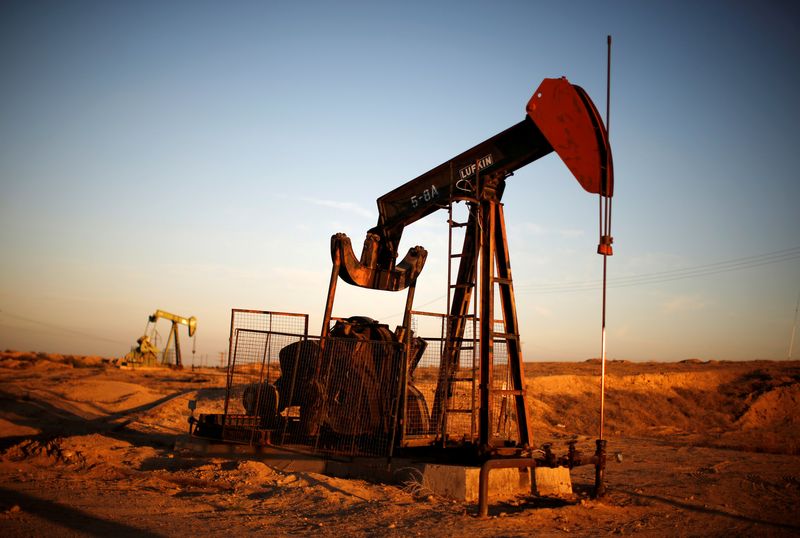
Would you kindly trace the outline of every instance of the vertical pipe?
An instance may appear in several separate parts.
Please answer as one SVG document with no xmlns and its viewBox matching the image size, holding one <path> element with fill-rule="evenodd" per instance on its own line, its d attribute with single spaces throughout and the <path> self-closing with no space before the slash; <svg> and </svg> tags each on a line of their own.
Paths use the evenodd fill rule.
<svg viewBox="0 0 800 538">
<path fill-rule="evenodd" d="M 607 441 L 603 439 L 596 440 L 595 465 L 595 487 L 593 493 L 593 497 L 598 498 L 603 496 L 605 492 L 604 473 L 606 465 L 606 453 Z"/>
<path fill-rule="evenodd" d="M 601 385 L 600 389 L 601 393 L 600 404 L 600 418 L 599 439 L 604 439 L 604 411 L 605 389 L 606 348 L 606 288 L 607 266 L 607 255 L 603 254 L 603 278 L 602 301 L 601 330 Z"/>
</svg>

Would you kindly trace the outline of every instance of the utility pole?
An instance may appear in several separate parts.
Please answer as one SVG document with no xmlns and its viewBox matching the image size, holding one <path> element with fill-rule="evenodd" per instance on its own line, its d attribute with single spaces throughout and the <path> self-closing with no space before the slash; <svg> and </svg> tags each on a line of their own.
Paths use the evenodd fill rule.
<svg viewBox="0 0 800 538">
<path fill-rule="evenodd" d="M 788 355 L 787 359 L 791 361 L 793 351 L 793 347 L 798 317 L 798 310 L 800 310 L 800 293 L 799 291 L 795 312 L 794 321 L 792 327 Z"/>
</svg>

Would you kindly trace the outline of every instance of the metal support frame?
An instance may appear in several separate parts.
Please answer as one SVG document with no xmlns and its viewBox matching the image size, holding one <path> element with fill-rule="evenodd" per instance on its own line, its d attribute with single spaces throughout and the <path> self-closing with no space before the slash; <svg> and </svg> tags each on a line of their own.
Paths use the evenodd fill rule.
<svg viewBox="0 0 800 538">
<path fill-rule="evenodd" d="M 454 288 L 448 323 L 448 337 L 433 408 L 433 421 L 440 420 L 442 439 L 446 438 L 445 422 L 440 418 L 450 406 L 452 370 L 458 367 L 459 351 L 463 338 L 468 308 L 476 272 L 479 276 L 476 294 L 479 304 L 479 362 L 478 447 L 482 454 L 492 454 L 492 416 L 494 395 L 501 394 L 514 397 L 518 431 L 517 444 L 524 449 L 530 446 L 531 438 L 525 397 L 521 347 L 503 209 L 500 199 L 504 188 L 504 177 L 492 177 L 482 178 L 476 173 L 475 184 L 476 200 L 472 203 L 456 284 L 450 287 Z M 494 341 L 505 341 L 507 345 L 509 374 L 511 387 L 500 389 L 493 387 Z M 495 287 L 499 290 L 502 313 L 503 333 L 495 332 Z"/>
<path fill-rule="evenodd" d="M 491 413 L 494 394 L 501 392 L 493 385 L 494 345 L 495 339 L 500 337 L 506 341 L 508 352 L 508 363 L 511 387 L 502 391 L 514 397 L 518 430 L 518 444 L 523 447 L 528 447 L 531 440 L 527 408 L 525 404 L 524 378 L 522 370 L 522 356 L 505 226 L 503 209 L 498 197 L 498 189 L 488 186 L 484 190 L 481 203 L 482 230 L 480 298 L 480 398 L 479 446 L 483 452 L 491 452 Z M 495 284 L 500 294 L 500 300 L 503 316 L 504 332 L 499 336 L 494 329 Z"/>
<path fill-rule="evenodd" d="M 498 285 L 503 313 L 505 336 L 507 342 L 512 393 L 515 397 L 515 405 L 521 445 L 526 446 L 531 444 L 530 422 L 525 401 L 523 362 L 518 319 L 512 281 L 511 267 L 505 225 L 503 205 L 497 201 L 495 211 L 495 255 L 497 262 L 497 276 L 494 280 Z"/>
<path fill-rule="evenodd" d="M 490 447 L 492 390 L 492 376 L 494 336 L 494 291 L 493 276 L 495 247 L 494 226 L 494 217 L 496 206 L 493 200 L 482 199 L 481 203 L 480 216 L 482 238 L 481 243 L 480 280 L 479 288 L 480 298 L 480 310 L 479 314 L 480 324 L 479 346 L 480 354 L 479 389 L 479 437 L 478 441 L 479 449 L 485 453 L 490 453 Z M 483 194 L 494 198 L 494 192 Z"/>
<path fill-rule="evenodd" d="M 167 355 L 171 341 L 174 339 L 175 347 L 175 364 L 176 368 L 182 368 L 181 352 L 177 329 L 177 322 L 173 321 L 172 320 L 170 332 L 162 355 L 162 364 L 167 364 Z"/>
</svg>

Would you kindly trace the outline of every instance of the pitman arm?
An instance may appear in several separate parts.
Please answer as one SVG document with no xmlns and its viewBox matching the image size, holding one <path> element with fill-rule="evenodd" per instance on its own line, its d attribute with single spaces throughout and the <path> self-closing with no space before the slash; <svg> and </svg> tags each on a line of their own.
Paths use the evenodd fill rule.
<svg viewBox="0 0 800 538">
<path fill-rule="evenodd" d="M 594 105 L 584 90 L 563 78 L 545 79 L 528 102 L 526 109 L 527 115 L 521 122 L 481 143 L 377 199 L 379 217 L 377 225 L 368 232 L 360 260 L 355 257 L 350 240 L 344 233 L 332 236 L 332 256 L 341 260 L 339 275 L 348 283 L 363 287 L 391 291 L 403 290 L 415 279 L 424 266 L 426 251 L 420 246 L 412 248 L 401 262 L 396 264 L 397 250 L 404 227 L 447 205 L 451 200 L 476 200 L 482 194 L 475 191 L 474 181 L 476 170 L 483 176 L 506 178 L 518 169 L 554 151 L 558 154 L 585 190 L 609 197 L 613 195 L 613 169 L 611 153 L 606 130 Z"/>
</svg>

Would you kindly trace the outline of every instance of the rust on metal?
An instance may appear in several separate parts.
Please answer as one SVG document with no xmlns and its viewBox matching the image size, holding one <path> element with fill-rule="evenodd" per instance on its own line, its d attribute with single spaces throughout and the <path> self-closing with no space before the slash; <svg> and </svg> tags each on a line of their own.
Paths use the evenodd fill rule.
<svg viewBox="0 0 800 538">
<path fill-rule="evenodd" d="M 377 262 L 378 245 L 379 237 L 375 234 L 368 234 L 363 247 L 361 258 L 356 258 L 352 246 L 351 241 L 345 234 L 339 233 L 331 237 L 331 247 L 332 259 L 339 257 L 341 265 L 339 271 L 339 276 L 349 284 L 361 287 L 387 291 L 400 291 L 408 287 L 417 277 L 424 266 L 428 251 L 419 246 L 412 248 L 398 265 L 392 264 L 388 267 L 379 266 Z"/>
<path fill-rule="evenodd" d="M 530 99 L 526 108 L 528 114 L 556 152 L 585 190 L 591 193 L 607 196 L 613 196 L 613 165 L 607 133 L 596 107 L 583 89 L 579 86 L 570 84 L 565 77 L 558 79 L 545 79 Z"/>
</svg>

